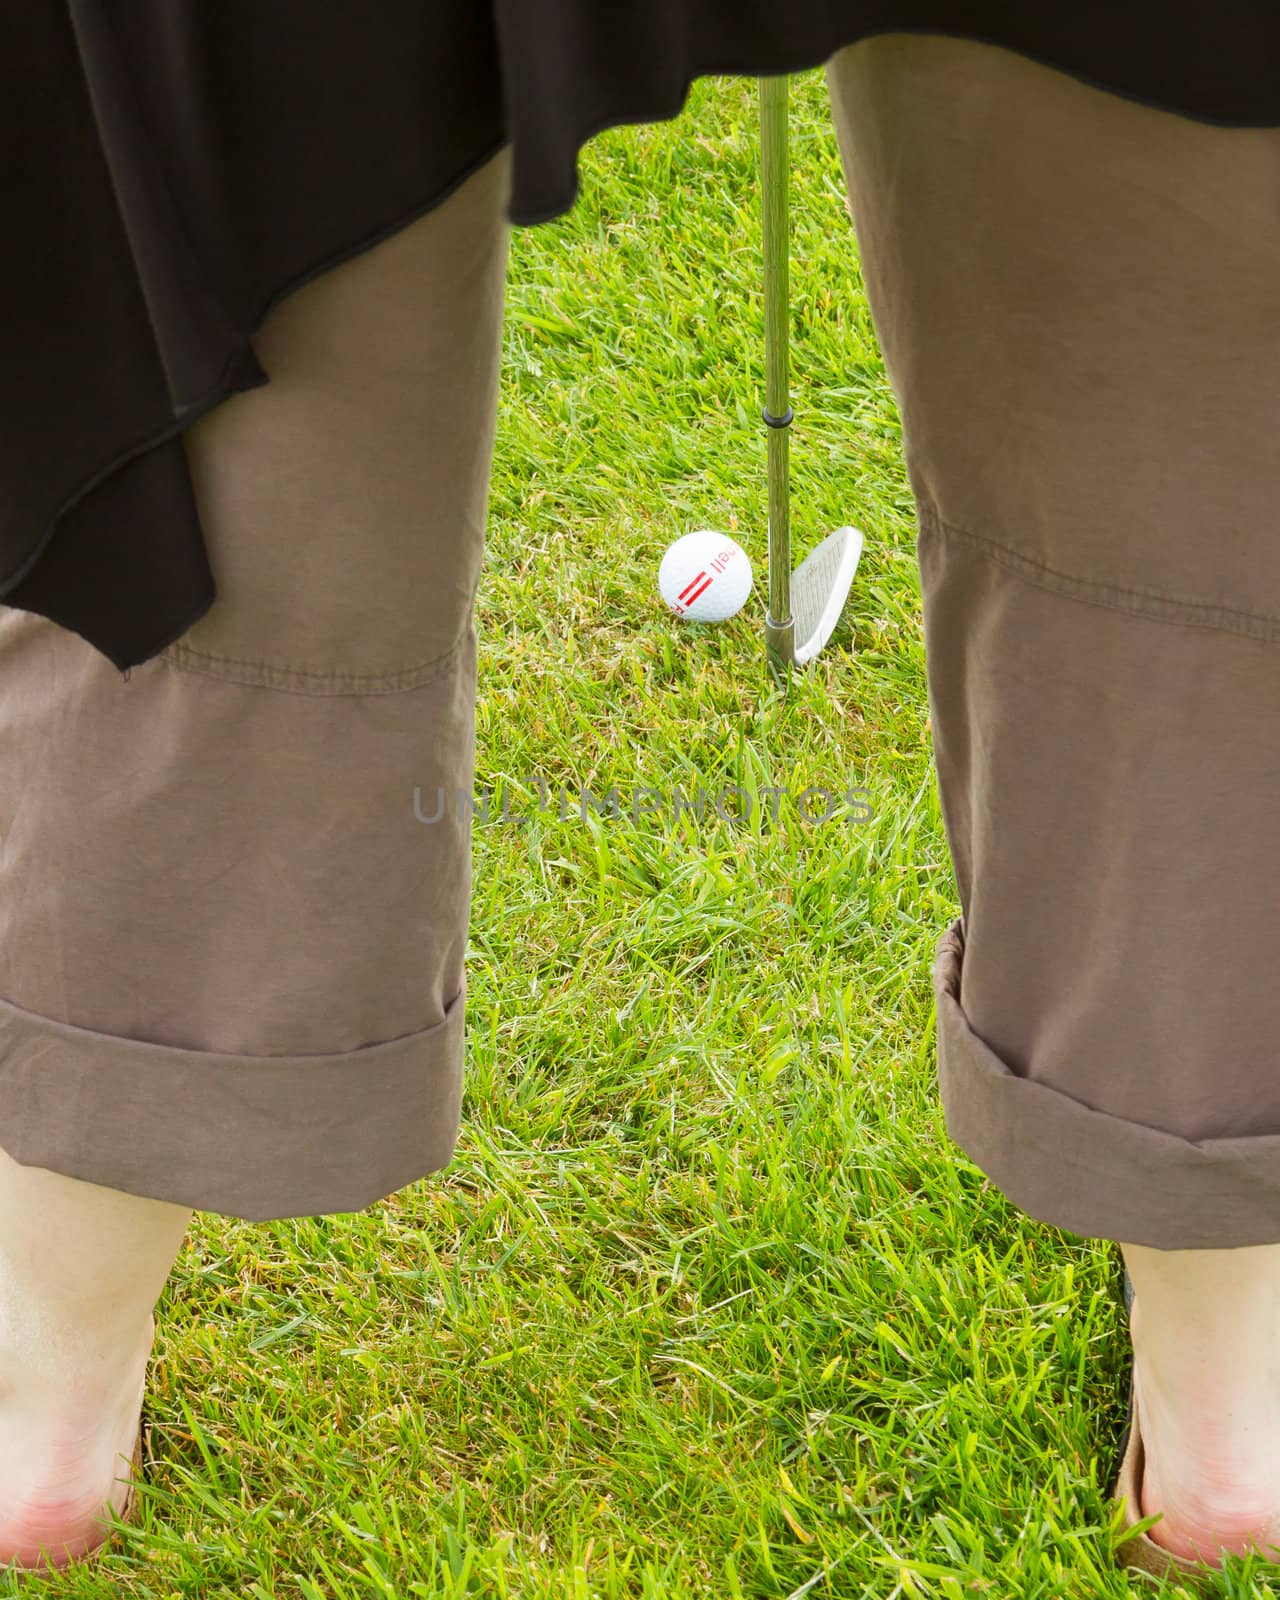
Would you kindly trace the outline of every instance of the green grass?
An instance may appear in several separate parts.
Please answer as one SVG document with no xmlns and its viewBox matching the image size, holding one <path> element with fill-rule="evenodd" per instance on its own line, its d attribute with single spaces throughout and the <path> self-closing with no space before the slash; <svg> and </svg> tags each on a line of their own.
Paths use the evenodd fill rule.
<svg viewBox="0 0 1280 1600">
<path fill-rule="evenodd" d="M 1130 1591 L 1111 1563 L 1105 1497 L 1122 1407 L 1126 1348 L 1111 1246 L 1044 1227 L 1009 1204 L 947 1138 L 935 1090 L 930 962 L 937 937 L 958 908 L 931 764 L 914 524 L 897 414 L 867 310 L 822 73 L 794 80 L 794 515 L 797 555 L 845 520 L 868 536 L 851 603 L 831 649 L 782 696 L 764 665 L 761 584 L 747 611 L 721 628 L 684 627 L 656 599 L 656 567 L 667 543 L 695 526 L 735 530 L 764 574 L 766 460 L 756 88 L 748 79 L 701 79 L 678 121 L 604 133 L 583 153 L 583 196 L 568 219 L 513 235 L 500 439 L 478 622 L 482 648 L 478 787 L 507 793 L 518 822 L 476 825 L 465 1128 L 452 1166 L 361 1214 L 248 1225 L 199 1214 L 162 1300 L 152 1380 L 156 1460 L 141 1528 L 104 1564 L 24 1584 L 24 1593 L 307 1600 L 485 1597 L 551 1600 L 1119 1596 Z M 865 786 L 871 819 L 805 823 L 790 798 L 770 817 L 580 816 L 581 793 L 708 790 Z M 568 817 L 538 812 L 534 776 L 568 791 Z"/>
</svg>

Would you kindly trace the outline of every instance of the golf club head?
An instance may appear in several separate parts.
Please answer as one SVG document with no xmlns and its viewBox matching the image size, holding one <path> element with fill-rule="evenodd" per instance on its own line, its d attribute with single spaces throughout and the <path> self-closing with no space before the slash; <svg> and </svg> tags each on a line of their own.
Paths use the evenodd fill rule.
<svg viewBox="0 0 1280 1600">
<path fill-rule="evenodd" d="M 816 657 L 827 644 L 844 609 L 860 559 L 864 543 L 861 531 L 846 525 L 830 535 L 803 560 L 792 576 L 791 587 L 792 614 L 794 621 L 794 660 L 796 665 L 804 665 Z"/>
</svg>

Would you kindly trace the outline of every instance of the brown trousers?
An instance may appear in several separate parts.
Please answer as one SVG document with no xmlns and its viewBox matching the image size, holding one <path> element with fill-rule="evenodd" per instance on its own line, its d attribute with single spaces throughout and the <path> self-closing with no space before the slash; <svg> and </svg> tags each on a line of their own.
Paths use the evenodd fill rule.
<svg viewBox="0 0 1280 1600">
<path fill-rule="evenodd" d="M 1280 130 L 1221 130 L 1123 100 L 1013 53 L 964 39 L 884 34 L 842 50 L 827 72 L 870 305 L 902 416 L 918 539 L 937 780 L 964 913 L 940 933 L 935 972 L 941 1100 L 951 1136 L 1020 1208 L 1063 1229 L 1169 1249 L 1280 1242 L 1280 1078 L 1269 1057 L 1280 1023 L 1265 944 L 1280 885 L 1267 829 L 1280 753 L 1268 735 L 1280 708 Z M 134 1193 L 250 1219 L 355 1210 L 449 1163 L 460 1124 L 470 872 L 469 824 L 457 806 L 423 827 L 411 792 L 472 788 L 477 641 L 473 621 L 495 435 L 510 175 L 507 151 L 434 212 L 285 300 L 254 340 L 272 384 L 230 400 L 186 435 L 220 597 L 205 619 L 126 681 L 82 640 L 29 613 L 0 611 L 0 1145 L 18 1160 Z"/>
</svg>

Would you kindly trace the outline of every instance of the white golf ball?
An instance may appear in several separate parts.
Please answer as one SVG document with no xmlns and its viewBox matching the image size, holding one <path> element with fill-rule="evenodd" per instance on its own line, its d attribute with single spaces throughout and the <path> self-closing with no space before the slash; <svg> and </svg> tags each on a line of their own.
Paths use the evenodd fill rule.
<svg viewBox="0 0 1280 1600">
<path fill-rule="evenodd" d="M 730 536 L 706 530 L 697 530 L 675 541 L 665 553 L 659 569 L 659 587 L 663 600 L 676 615 L 686 620 L 701 622 L 724 621 L 740 611 L 751 592 L 753 579 L 750 561 L 745 551 Z"/>
</svg>

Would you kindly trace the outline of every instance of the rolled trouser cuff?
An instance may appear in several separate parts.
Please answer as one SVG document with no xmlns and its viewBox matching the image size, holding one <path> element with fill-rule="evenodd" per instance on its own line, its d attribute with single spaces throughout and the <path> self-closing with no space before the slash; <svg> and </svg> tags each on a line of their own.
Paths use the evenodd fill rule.
<svg viewBox="0 0 1280 1600">
<path fill-rule="evenodd" d="M 1164 1249 L 1215 1249 L 1274 1243 L 1280 1219 L 1280 1133 L 1192 1140 L 1108 1113 L 1012 1069 L 973 1028 L 960 1002 L 965 949 L 963 918 L 956 918 L 938 941 L 932 975 L 937 1014 L 937 1058 L 940 1095 L 948 1134 L 1012 1202 L 1037 1219 L 1070 1232 Z"/>
<path fill-rule="evenodd" d="M 299 1215 L 357 1211 L 449 1163 L 458 1139 L 464 1069 L 465 982 L 438 1024 L 403 1036 L 335 1053 L 268 1056 L 225 1054 L 114 1036 L 42 1016 L 0 999 L 0 1145 L 18 1162 L 134 1194 L 252 1221 Z"/>
</svg>

